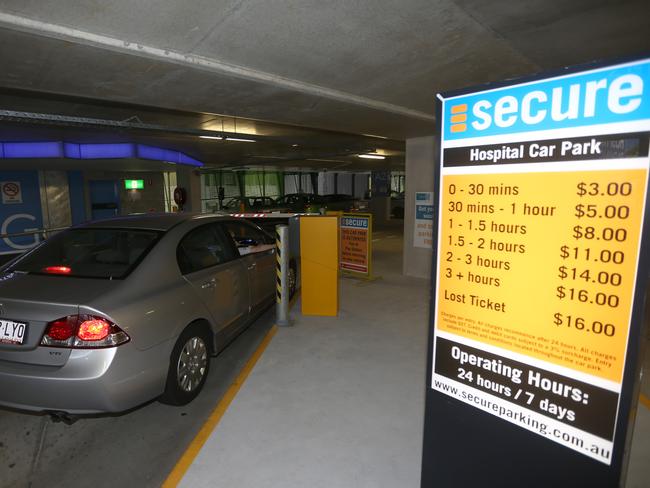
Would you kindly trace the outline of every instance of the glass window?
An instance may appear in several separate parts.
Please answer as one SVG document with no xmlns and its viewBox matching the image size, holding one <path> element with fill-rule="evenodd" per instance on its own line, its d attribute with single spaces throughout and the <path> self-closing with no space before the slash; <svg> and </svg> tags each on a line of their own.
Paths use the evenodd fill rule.
<svg viewBox="0 0 650 488">
<path fill-rule="evenodd" d="M 250 199 L 251 203 L 250 205 L 252 210 L 262 209 L 266 209 L 271 208 L 276 206 L 276 202 L 272 198 L 268 197 L 255 197 Z"/>
<path fill-rule="evenodd" d="M 163 232 L 146 230 L 90 228 L 88 229 L 73 229 L 55 235 L 13 265 L 10 271 L 20 271 L 39 274 L 54 274 L 64 276 L 120 279 L 129 274 L 151 249 Z"/>
<path fill-rule="evenodd" d="M 274 238 L 258 227 L 248 222 L 243 221 L 228 221 L 223 224 L 227 232 L 231 236 L 235 243 L 240 255 L 266 251 L 275 247 Z"/>
<path fill-rule="evenodd" d="M 235 255 L 231 245 L 219 227 L 213 224 L 209 224 L 194 229 L 187 234 L 181 241 L 178 247 L 177 254 L 178 265 L 182 274 L 186 274 L 203 269 L 218 265 L 234 259 Z"/>
<path fill-rule="evenodd" d="M 251 203 L 249 199 L 245 197 L 236 197 L 225 201 L 223 205 L 222 209 L 234 213 L 242 211 L 242 203 L 243 205 L 244 211 L 250 210 Z"/>
<path fill-rule="evenodd" d="M 252 171 L 246 171 L 244 178 L 244 184 L 245 188 L 244 193 L 247 196 L 268 196 L 275 197 L 279 196 L 281 192 L 280 183 L 281 174 L 278 172 Z"/>
<path fill-rule="evenodd" d="M 223 188 L 223 196 L 226 201 L 232 198 L 240 195 L 240 189 L 236 174 L 231 172 L 221 171 L 211 171 L 213 172 L 202 173 L 201 178 L 202 184 L 201 186 L 202 212 L 212 212 L 222 209 L 221 204 L 225 203 L 219 200 L 219 190 Z"/>
</svg>

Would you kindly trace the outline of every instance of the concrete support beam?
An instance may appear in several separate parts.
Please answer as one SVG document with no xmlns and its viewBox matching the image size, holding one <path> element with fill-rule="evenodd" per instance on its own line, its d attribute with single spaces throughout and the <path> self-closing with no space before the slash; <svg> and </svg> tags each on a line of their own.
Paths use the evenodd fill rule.
<svg viewBox="0 0 650 488">
<path fill-rule="evenodd" d="M 381 225 L 386 223 L 390 218 L 390 197 L 380 196 L 378 197 L 374 196 L 370 199 L 369 204 L 370 211 L 373 215 L 373 225 Z"/>
<path fill-rule="evenodd" d="M 369 177 L 368 173 L 355 173 L 354 176 L 354 197 L 359 199 L 363 199 L 367 198 L 367 194 L 369 187 L 368 181 Z"/>
<path fill-rule="evenodd" d="M 352 174 L 348 173 L 337 173 L 337 185 L 336 192 L 340 194 L 352 195 Z"/>
<path fill-rule="evenodd" d="M 433 175 L 434 163 L 434 136 L 408 139 L 406 143 L 406 167 L 404 235 L 403 270 L 404 275 L 416 277 L 429 278 L 431 270 L 432 256 L 432 249 L 414 247 L 415 192 L 433 192 L 435 183 Z M 435 206 L 438 202 L 434 202 L 434 211 L 439 211 Z"/>
<path fill-rule="evenodd" d="M 177 174 L 177 186 L 185 189 L 187 196 L 187 200 L 182 211 L 199 213 L 202 211 L 201 204 L 201 180 L 199 171 L 193 168 L 182 166 L 177 166 L 176 172 Z"/>
<path fill-rule="evenodd" d="M 318 194 L 323 195 L 335 193 L 335 183 L 336 173 L 330 172 L 319 172 L 318 175 Z"/>
</svg>

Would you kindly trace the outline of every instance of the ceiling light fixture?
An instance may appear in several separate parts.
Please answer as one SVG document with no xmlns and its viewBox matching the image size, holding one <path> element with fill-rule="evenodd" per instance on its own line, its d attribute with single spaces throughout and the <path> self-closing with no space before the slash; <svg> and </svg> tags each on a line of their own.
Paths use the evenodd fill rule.
<svg viewBox="0 0 650 488">
<path fill-rule="evenodd" d="M 223 137 L 217 136 L 212 136 L 202 135 L 198 137 L 204 139 L 221 140 L 223 139 Z"/>
<path fill-rule="evenodd" d="M 258 141 L 252 139 L 238 138 L 230 137 L 226 137 L 227 142 L 228 141 L 243 142 L 249 142 L 253 143 Z"/>
<path fill-rule="evenodd" d="M 385 156 L 381 155 L 373 154 L 359 154 L 358 156 L 359 158 L 370 159 L 378 159 L 382 160 L 385 159 Z"/>
</svg>

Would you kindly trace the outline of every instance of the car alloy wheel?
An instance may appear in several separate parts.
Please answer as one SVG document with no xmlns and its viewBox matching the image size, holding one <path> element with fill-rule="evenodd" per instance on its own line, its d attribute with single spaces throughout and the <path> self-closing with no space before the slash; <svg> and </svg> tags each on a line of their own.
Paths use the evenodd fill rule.
<svg viewBox="0 0 650 488">
<path fill-rule="evenodd" d="M 189 393 L 193 392 L 202 382 L 207 370 L 208 354 L 206 345 L 202 338 L 194 336 L 190 338 L 184 345 L 179 356 L 176 368 L 178 384 L 183 391 Z"/>
<path fill-rule="evenodd" d="M 195 323 L 186 328 L 178 339 L 171 354 L 165 389 L 159 400 L 163 403 L 174 405 L 185 405 L 192 401 L 200 392 L 204 385 L 209 374 L 211 349 L 211 336 L 208 324 Z"/>
</svg>

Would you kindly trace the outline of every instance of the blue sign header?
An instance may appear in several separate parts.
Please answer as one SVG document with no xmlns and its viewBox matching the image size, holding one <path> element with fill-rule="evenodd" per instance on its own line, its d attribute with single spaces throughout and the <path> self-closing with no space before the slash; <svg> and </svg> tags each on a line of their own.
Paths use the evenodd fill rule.
<svg viewBox="0 0 650 488">
<path fill-rule="evenodd" d="M 433 205 L 416 205 L 416 220 L 433 220 Z"/>
<path fill-rule="evenodd" d="M 368 228 L 369 221 L 369 217 L 341 217 L 341 226 L 348 227 L 366 229 Z"/>
<path fill-rule="evenodd" d="M 638 62 L 597 69 L 564 76 L 536 81 L 445 99 L 443 118 L 443 136 L 446 141 L 478 137 L 632 121 L 650 119 L 650 58 Z"/>
</svg>

